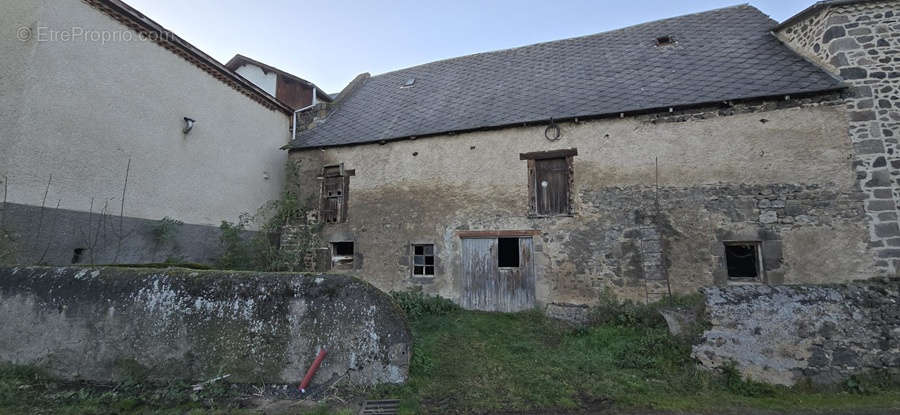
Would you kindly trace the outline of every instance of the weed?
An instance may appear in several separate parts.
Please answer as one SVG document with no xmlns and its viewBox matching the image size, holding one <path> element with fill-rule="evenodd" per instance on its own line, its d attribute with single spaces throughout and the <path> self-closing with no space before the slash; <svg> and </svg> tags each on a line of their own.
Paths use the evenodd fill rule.
<svg viewBox="0 0 900 415">
<path fill-rule="evenodd" d="M 179 229 L 183 224 L 183 222 L 167 216 L 156 222 L 155 226 L 151 230 L 154 242 L 158 245 L 163 245 L 173 240 L 177 235 Z"/>
<path fill-rule="evenodd" d="M 5 265 L 13 265 L 16 261 L 17 254 L 18 250 L 17 245 L 17 241 L 13 233 L 2 228 L 0 228 L 0 266 Z"/>
<path fill-rule="evenodd" d="M 725 385 L 728 391 L 736 395 L 751 397 L 762 397 L 774 395 L 775 391 L 774 386 L 743 378 L 736 366 L 734 362 L 733 361 L 721 368 L 724 378 Z"/>
<path fill-rule="evenodd" d="M 443 297 L 426 295 L 416 291 L 407 291 L 405 292 L 391 292 L 390 294 L 395 302 L 406 314 L 409 319 L 414 320 L 425 316 L 442 315 L 460 310 L 459 306 L 451 301 Z"/>
</svg>

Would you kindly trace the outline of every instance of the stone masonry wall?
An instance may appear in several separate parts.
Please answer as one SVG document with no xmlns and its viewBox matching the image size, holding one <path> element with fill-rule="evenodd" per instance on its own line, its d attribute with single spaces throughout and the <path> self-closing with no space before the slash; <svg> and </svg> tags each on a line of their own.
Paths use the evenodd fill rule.
<svg viewBox="0 0 900 415">
<path fill-rule="evenodd" d="M 763 286 L 751 285 L 705 288 L 707 318 L 712 326 L 704 333 L 702 342 L 693 348 L 693 355 L 707 368 L 719 368 L 733 361 L 744 375 L 756 380 L 788 386 L 806 378 L 816 383 L 833 383 L 843 381 L 852 375 L 874 370 L 900 371 L 900 279 L 893 278 L 838 285 L 804 286 Z"/>
<path fill-rule="evenodd" d="M 329 352 L 313 380 L 313 386 L 344 379 L 347 384 L 367 385 L 404 382 L 407 376 L 411 338 L 404 315 L 389 296 L 368 284 L 348 276 L 275 273 L 206 271 L 175 269 L 70 268 L 29 267 L 25 268 L 0 268 L 0 362 L 39 366 L 64 379 L 108 381 L 137 376 L 155 379 L 205 380 L 221 374 L 230 374 L 229 381 L 241 383 L 298 383 L 322 347 Z"/>
<path fill-rule="evenodd" d="M 353 271 L 383 290 L 419 290 L 457 300 L 462 295 L 461 231 L 533 230 L 536 305 L 543 307 L 552 304 L 595 304 L 607 290 L 621 298 L 653 301 L 670 288 L 675 293 L 692 292 L 703 286 L 728 283 L 724 243 L 753 242 L 762 250 L 762 280 L 773 284 L 824 283 L 870 278 L 873 273 L 873 256 L 863 200 L 869 197 L 858 189 L 851 165 L 852 146 L 847 138 L 847 112 L 839 95 L 822 96 L 758 101 L 630 117 L 561 123 L 561 139 L 550 143 L 543 135 L 546 126 L 530 126 L 432 137 L 377 144 L 294 151 L 290 158 L 299 165 L 302 182 L 300 200 L 317 200 L 322 166 L 341 163 L 356 174 L 349 179 L 348 221 L 321 225 L 321 246 L 344 241 L 354 242 Z M 529 217 L 528 170 L 519 153 L 575 148 L 573 181 L 574 216 Z M 422 278 L 411 274 L 410 245 L 434 244 L 435 276 Z"/>
<path fill-rule="evenodd" d="M 854 150 L 854 166 L 859 186 L 866 196 L 866 205 L 870 228 L 871 245 L 874 251 L 877 269 L 883 274 L 896 274 L 900 267 L 900 230 L 897 207 L 900 200 L 900 156 L 898 145 L 900 134 L 900 1 L 863 1 L 827 7 L 801 21 L 780 29 L 777 35 L 789 46 L 842 79 L 851 87 L 846 103 L 849 114 L 849 134 Z"/>
</svg>

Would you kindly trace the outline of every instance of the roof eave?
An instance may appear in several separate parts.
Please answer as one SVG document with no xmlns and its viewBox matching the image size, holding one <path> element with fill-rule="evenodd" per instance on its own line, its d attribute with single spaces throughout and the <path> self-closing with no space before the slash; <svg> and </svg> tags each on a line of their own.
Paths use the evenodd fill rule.
<svg viewBox="0 0 900 415">
<path fill-rule="evenodd" d="M 173 45 L 189 56 L 207 65 L 209 69 L 201 67 L 199 68 L 208 72 L 213 71 L 237 84 L 246 93 L 254 96 L 287 114 L 292 114 L 290 108 L 247 80 L 235 74 L 219 62 L 188 42 L 127 4 L 120 0 L 85 0 L 89 5 L 98 9 L 103 13 L 107 14 L 111 11 L 125 17 L 134 25 L 157 35 L 157 43 L 163 42 Z M 185 60 L 192 61 L 188 57 L 182 56 Z"/>
<path fill-rule="evenodd" d="M 449 130 L 425 133 L 412 136 L 404 136 L 338 144 L 295 145 L 293 141 L 279 148 L 283 150 L 296 151 L 375 144 L 381 144 L 410 139 L 410 137 L 423 138 L 441 135 L 460 134 L 479 131 L 501 129 L 529 125 L 543 124 L 550 122 L 565 122 L 580 119 L 586 120 L 604 118 L 621 115 L 632 116 L 674 110 L 680 110 L 715 105 L 726 102 L 762 100 L 785 96 L 804 97 L 829 94 L 844 90 L 849 86 L 843 82 L 839 82 L 832 87 L 809 91 L 786 92 L 773 95 L 767 95 L 746 97 L 663 106 L 633 109 L 628 110 L 602 113 L 574 115 L 544 119 L 525 120 L 509 123 L 476 127 L 465 129 Z M 303 137 L 298 137 L 295 141 L 301 141 Z"/>
</svg>

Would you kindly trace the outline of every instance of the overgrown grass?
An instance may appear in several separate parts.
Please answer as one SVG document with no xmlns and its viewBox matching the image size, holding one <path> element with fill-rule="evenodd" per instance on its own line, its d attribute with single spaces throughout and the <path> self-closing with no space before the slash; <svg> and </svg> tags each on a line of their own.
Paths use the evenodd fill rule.
<svg viewBox="0 0 900 415">
<path fill-rule="evenodd" d="M 237 408 L 234 393 L 228 384 L 223 383 L 211 384 L 202 391 L 193 391 L 189 384 L 179 381 L 162 384 L 141 383 L 131 380 L 109 385 L 66 382 L 59 381 L 34 368 L 4 364 L 0 366 L 0 414 L 104 414 L 127 413 L 200 414 L 228 414 L 247 413 Z"/>
<path fill-rule="evenodd" d="M 868 378 L 865 395 L 845 384 L 825 389 L 802 385 L 792 389 L 747 381 L 732 368 L 718 374 L 699 369 L 691 358 L 689 341 L 669 336 L 661 318 L 655 316 L 658 305 L 625 304 L 621 309 L 623 316 L 616 316 L 613 305 L 596 310 L 594 326 L 577 329 L 546 318 L 541 313 L 495 314 L 460 310 L 445 300 L 429 298 L 416 294 L 394 294 L 395 299 L 408 314 L 415 341 L 413 349 L 410 380 L 406 385 L 376 388 L 371 394 L 372 398 L 401 398 L 403 414 L 489 413 L 494 411 L 635 408 L 706 411 L 729 408 L 755 408 L 791 411 L 801 409 L 900 408 L 900 387 L 894 377 Z M 677 299 L 675 304 L 684 307 L 696 307 L 696 298 Z"/>
</svg>

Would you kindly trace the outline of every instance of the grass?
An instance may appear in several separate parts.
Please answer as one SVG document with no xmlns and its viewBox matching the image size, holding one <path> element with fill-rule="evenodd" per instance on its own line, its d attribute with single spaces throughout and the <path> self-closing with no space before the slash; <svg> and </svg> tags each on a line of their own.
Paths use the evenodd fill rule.
<svg viewBox="0 0 900 415">
<path fill-rule="evenodd" d="M 826 388 L 816 388 L 806 385 L 787 388 L 746 381 L 733 369 L 718 374 L 699 369 L 691 358 L 689 341 L 670 336 L 661 317 L 656 317 L 654 307 L 625 304 L 622 309 L 629 318 L 609 318 L 616 308 L 601 308 L 594 319 L 597 323 L 587 328 L 575 329 L 549 319 L 537 312 L 510 314 L 485 313 L 460 310 L 448 303 L 443 308 L 433 304 L 413 305 L 410 324 L 415 340 L 409 382 L 403 386 L 381 387 L 371 393 L 372 398 L 399 397 L 405 414 L 424 413 L 442 414 L 505 411 L 651 408 L 705 412 L 724 409 L 747 408 L 789 411 L 800 409 L 829 410 L 877 408 L 882 409 L 900 409 L 900 383 L 888 376 L 873 376 Z M 408 311 L 415 302 L 405 298 L 399 304 Z M 422 298 L 426 303 L 444 300 Z"/>
<path fill-rule="evenodd" d="M 188 384 L 178 381 L 162 384 L 141 383 L 130 381 L 107 385 L 70 382 L 63 382 L 31 367 L 9 365 L 0 365 L 0 414 L 104 414 L 127 413 L 182 414 L 230 414 L 247 413 L 237 408 L 234 394 L 228 384 L 213 384 L 204 391 L 194 392 Z"/>
<path fill-rule="evenodd" d="M 900 385 L 897 378 L 884 374 L 852 378 L 841 384 L 823 388 L 804 385 L 787 388 L 746 381 L 731 367 L 719 374 L 699 369 L 691 358 L 689 341 L 669 336 L 654 306 L 600 304 L 590 327 L 572 328 L 535 312 L 505 314 L 464 311 L 445 300 L 408 293 L 394 294 L 396 302 L 407 312 L 415 340 L 408 383 L 397 386 L 385 385 L 364 391 L 368 398 L 400 398 L 402 414 L 451 414 L 525 411 L 612 410 L 652 409 L 709 413 L 738 409 L 795 412 L 799 410 L 837 411 L 876 409 L 896 412 L 900 407 Z M 155 385 L 129 381 L 114 385 L 92 385 L 60 382 L 32 368 L 0 365 L 0 414 L 96 414 L 129 413 L 249 414 L 260 412 L 244 407 L 236 390 L 223 382 L 197 394 L 181 381 Z M 351 409 L 320 406 L 307 410 L 312 414 L 351 414 Z M 697 302 L 688 298 L 678 305 L 690 307 Z"/>
</svg>

